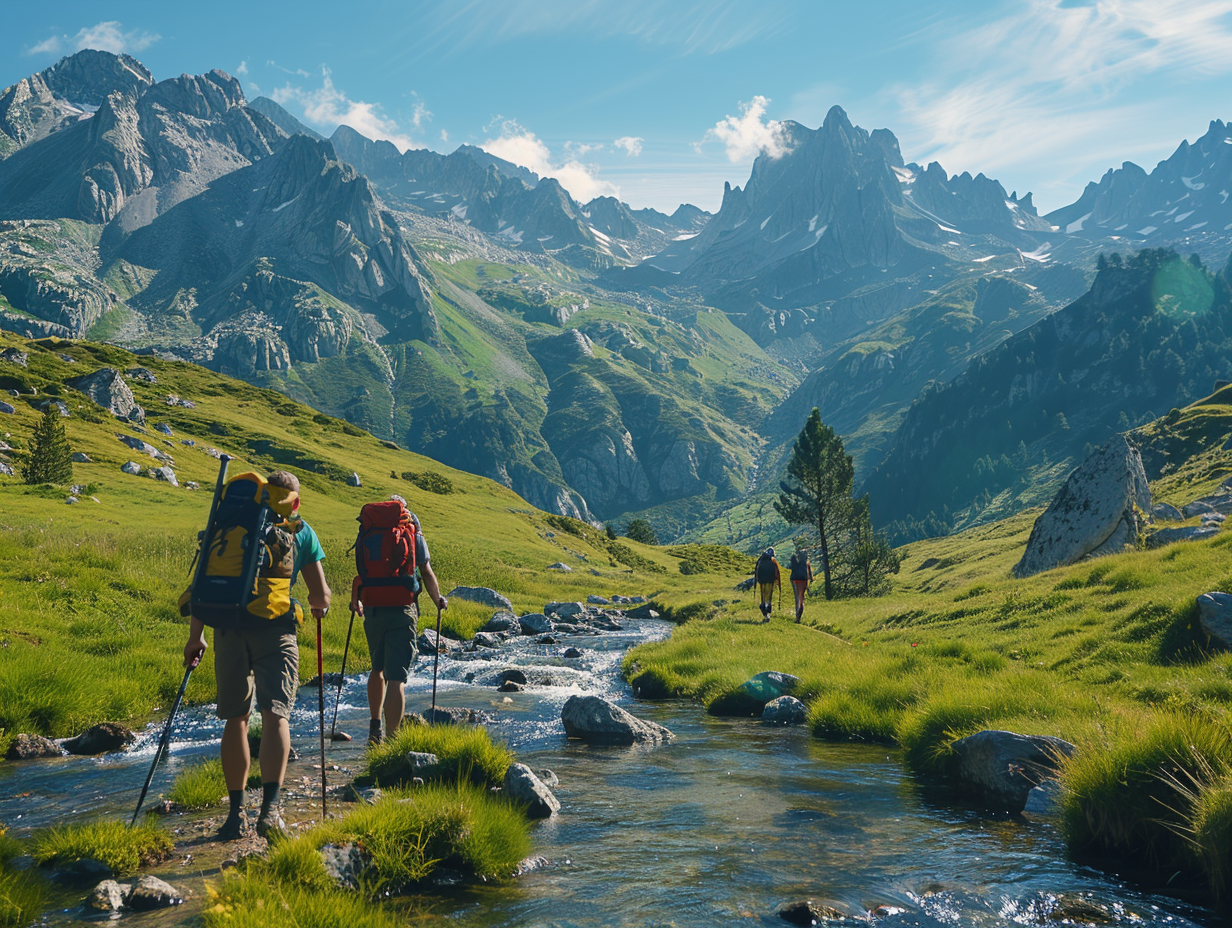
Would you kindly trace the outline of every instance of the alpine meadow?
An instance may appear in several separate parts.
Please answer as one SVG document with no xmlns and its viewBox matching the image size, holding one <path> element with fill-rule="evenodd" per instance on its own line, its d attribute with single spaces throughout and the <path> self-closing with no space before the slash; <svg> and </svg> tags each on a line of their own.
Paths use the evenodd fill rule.
<svg viewBox="0 0 1232 928">
<path fill-rule="evenodd" d="M 35 6 L 0 13 L 0 577 L 0 927 L 93 921 L 224 926 L 572 925 L 1224 925 L 1232 909 L 1232 513 L 1232 128 L 1216 109 L 1231 88 L 1232 3 L 1060 2 L 842 8 L 804 2 L 412 4 L 342 18 L 315 3 L 187 12 L 134 0 L 90 6 L 71 0 L 55 19 Z"/>
</svg>

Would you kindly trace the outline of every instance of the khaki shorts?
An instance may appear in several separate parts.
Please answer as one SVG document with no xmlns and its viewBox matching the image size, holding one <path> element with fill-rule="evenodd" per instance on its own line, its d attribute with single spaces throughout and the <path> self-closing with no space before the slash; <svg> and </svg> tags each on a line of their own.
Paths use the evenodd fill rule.
<svg viewBox="0 0 1232 928">
<path fill-rule="evenodd" d="M 290 718 L 298 684 L 298 650 L 296 633 L 282 625 L 266 629 L 216 630 L 214 637 L 217 690 L 217 716 L 222 719 L 241 718 L 249 714 L 254 692 L 260 709 L 281 718 Z"/>
<path fill-rule="evenodd" d="M 387 682 L 406 683 L 411 668 L 418 656 L 417 639 L 417 606 L 411 605 L 403 607 L 390 606 L 365 608 L 364 625 L 373 670 L 382 673 Z"/>
</svg>

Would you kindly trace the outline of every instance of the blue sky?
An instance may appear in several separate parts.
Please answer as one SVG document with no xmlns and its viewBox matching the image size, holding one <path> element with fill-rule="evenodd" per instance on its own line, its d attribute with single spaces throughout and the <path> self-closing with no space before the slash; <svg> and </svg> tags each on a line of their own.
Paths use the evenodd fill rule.
<svg viewBox="0 0 1232 928">
<path fill-rule="evenodd" d="M 950 173 L 982 171 L 1022 194 L 1031 189 L 1042 212 L 1068 203 L 1108 168 L 1130 159 L 1150 169 L 1181 141 L 1203 135 L 1211 119 L 1232 119 L 1232 0 L 991 0 L 984 2 L 746 0 L 494 0 L 380 3 L 242 3 L 219 0 L 207 4 L 70 2 L 8 5 L 0 38 L 0 86 L 7 86 L 83 46 L 129 51 L 161 78 L 219 68 L 241 78 L 249 96 L 270 95 L 324 135 L 344 121 L 367 135 L 445 152 L 470 142 L 558 178 L 578 199 L 614 193 L 634 206 L 672 210 L 682 200 L 717 209 L 724 181 L 742 185 L 758 151 L 777 151 L 777 125 L 790 118 L 815 128 L 836 103 L 860 126 L 893 130 L 908 161 L 939 161 Z"/>
</svg>

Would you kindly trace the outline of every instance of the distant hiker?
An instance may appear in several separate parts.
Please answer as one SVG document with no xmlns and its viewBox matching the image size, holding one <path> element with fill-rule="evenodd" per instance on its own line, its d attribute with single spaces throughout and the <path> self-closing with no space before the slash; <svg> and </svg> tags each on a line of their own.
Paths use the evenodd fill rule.
<svg viewBox="0 0 1232 928">
<path fill-rule="evenodd" d="M 421 589 L 426 590 L 431 602 L 441 610 L 447 609 L 447 599 L 440 593 L 438 581 L 430 563 L 430 552 L 416 516 L 408 510 L 404 498 L 395 495 L 385 502 L 365 504 L 358 518 L 360 527 L 355 547 L 357 573 L 352 586 L 352 609 L 363 618 L 372 666 L 367 687 L 370 712 L 369 744 L 382 741 L 381 713 L 384 708 L 385 730 L 391 737 L 401 725 L 405 712 L 405 683 L 418 656 L 417 641 L 418 597 Z"/>
<path fill-rule="evenodd" d="M 803 615 L 805 594 L 813 579 L 812 569 L 807 550 L 800 546 L 792 555 L 790 561 L 790 578 L 795 595 L 796 615 L 796 622 L 800 623 Z"/>
<path fill-rule="evenodd" d="M 774 588 L 778 586 L 781 595 L 781 574 L 780 567 L 775 557 L 774 549 L 770 546 L 759 557 L 754 568 L 754 578 L 759 591 L 760 599 L 760 609 L 766 622 L 770 621 Z"/>
<path fill-rule="evenodd" d="M 332 595 L 323 571 L 324 553 L 314 531 L 299 518 L 299 482 L 293 474 L 277 470 L 264 479 L 255 474 L 240 474 L 225 483 L 201 556 L 207 562 L 197 576 L 207 575 L 217 588 L 239 580 L 247 570 L 257 578 L 243 590 L 242 608 L 221 605 L 213 590 L 199 590 L 196 582 L 181 601 L 181 612 L 191 612 L 190 631 L 183 655 L 186 666 L 199 659 L 207 648 L 203 626 L 214 626 L 217 716 L 226 721 L 220 750 L 230 803 L 229 815 L 217 834 L 221 840 L 236 840 L 245 833 L 244 790 L 251 760 L 248 740 L 249 718 L 254 692 L 261 714 L 260 770 L 263 782 L 263 799 L 255 831 L 270 841 L 286 834 L 277 803 L 290 749 L 289 722 L 298 683 L 297 629 L 304 612 L 290 594 L 299 573 L 304 575 L 312 615 L 321 619 L 328 611 Z M 261 531 L 261 544 L 249 544 L 248 532 Z"/>
</svg>

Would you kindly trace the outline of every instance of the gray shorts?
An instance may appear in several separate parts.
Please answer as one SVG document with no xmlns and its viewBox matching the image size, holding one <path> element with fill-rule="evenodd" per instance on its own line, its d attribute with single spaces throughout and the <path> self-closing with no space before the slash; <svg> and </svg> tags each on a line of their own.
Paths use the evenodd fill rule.
<svg viewBox="0 0 1232 928">
<path fill-rule="evenodd" d="M 254 692 L 260 709 L 281 718 L 290 718 L 298 684 L 298 649 L 296 633 L 282 625 L 273 627 L 238 630 L 216 630 L 214 634 L 215 670 L 217 685 L 217 716 L 222 719 L 241 718 L 249 714 Z"/>
<path fill-rule="evenodd" d="M 411 667 L 418 658 L 417 639 L 417 607 L 413 605 L 404 607 L 387 606 L 365 609 L 364 626 L 373 670 L 382 673 L 387 682 L 406 683 Z"/>
</svg>

